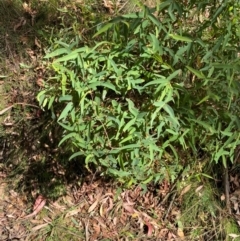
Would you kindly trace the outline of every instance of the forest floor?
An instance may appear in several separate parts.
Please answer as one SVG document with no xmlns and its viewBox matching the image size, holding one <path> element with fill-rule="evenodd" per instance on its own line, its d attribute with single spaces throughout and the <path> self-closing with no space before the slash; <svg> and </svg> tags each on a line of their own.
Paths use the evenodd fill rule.
<svg viewBox="0 0 240 241">
<path fill-rule="evenodd" d="M 22 5 L 21 11 L 14 6 L 12 1 L 3 1 L 1 7 L 5 12 L 0 19 L 0 83 L 0 221 L 0 241 L 9 240 L 84 240 L 88 241 L 103 240 L 216 240 L 226 223 L 218 222 L 230 214 L 224 209 L 218 212 L 218 218 L 211 220 L 207 220 L 208 215 L 198 211 L 194 214 L 196 219 L 205 224 L 201 228 L 198 224 L 183 228 L 181 219 L 184 214 L 186 219 L 193 212 L 194 206 L 185 207 L 186 212 L 182 214 L 183 197 L 186 193 L 193 192 L 199 201 L 206 186 L 199 181 L 188 185 L 176 192 L 176 184 L 166 180 L 156 185 L 151 185 L 145 190 L 140 186 L 135 186 L 130 189 L 126 189 L 118 183 L 100 176 L 97 170 L 91 172 L 85 168 L 83 164 L 75 161 L 69 162 L 64 155 L 56 153 L 57 145 L 53 137 L 57 135 L 51 127 L 44 124 L 49 122 L 49 115 L 40 109 L 36 100 L 36 96 L 41 87 L 45 71 L 41 61 L 47 47 L 45 36 L 42 31 L 43 25 L 38 26 L 35 22 L 33 10 L 27 5 Z M 45 25 L 45 32 L 51 33 L 50 27 Z M 232 182 L 238 183 L 238 177 L 233 177 Z M 194 238 L 187 236 L 196 230 Z M 222 209 L 214 203 L 214 208 Z M 232 238 L 238 238 L 234 232 Z M 236 192 L 234 196 L 238 198 Z"/>
</svg>

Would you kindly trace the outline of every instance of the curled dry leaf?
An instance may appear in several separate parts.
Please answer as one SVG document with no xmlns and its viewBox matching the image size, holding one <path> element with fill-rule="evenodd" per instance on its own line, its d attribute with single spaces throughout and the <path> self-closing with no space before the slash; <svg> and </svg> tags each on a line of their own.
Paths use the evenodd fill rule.
<svg viewBox="0 0 240 241">
<path fill-rule="evenodd" d="M 104 204 L 101 204 L 99 211 L 101 217 L 104 217 L 105 212 L 104 209 Z"/>
<path fill-rule="evenodd" d="M 134 212 L 134 208 L 132 207 L 133 206 L 127 203 L 123 203 L 123 208 L 128 212 L 131 214 L 135 213 Z"/>
<path fill-rule="evenodd" d="M 110 14 L 114 13 L 113 6 L 113 2 L 109 0 L 103 0 L 103 4 L 105 8 L 110 12 L 108 13 L 112 13 Z"/>
<path fill-rule="evenodd" d="M 14 24 L 14 31 L 15 31 L 22 26 L 24 26 L 26 23 L 26 19 L 23 17 L 21 17 L 19 21 L 15 26 Z"/>
<path fill-rule="evenodd" d="M 107 210 L 108 213 L 111 209 L 112 211 L 113 206 L 113 202 L 112 198 L 107 199 L 109 200 L 109 206 Z"/>
<path fill-rule="evenodd" d="M 153 225 L 147 220 L 146 219 L 145 224 L 148 228 L 147 235 L 148 237 L 152 236 L 153 229 Z"/>
</svg>

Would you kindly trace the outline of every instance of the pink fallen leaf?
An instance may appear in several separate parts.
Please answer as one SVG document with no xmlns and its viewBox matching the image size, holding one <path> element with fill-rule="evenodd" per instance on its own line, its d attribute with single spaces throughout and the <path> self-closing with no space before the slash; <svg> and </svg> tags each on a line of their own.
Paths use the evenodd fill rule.
<svg viewBox="0 0 240 241">
<path fill-rule="evenodd" d="M 33 212 L 30 214 L 23 217 L 24 218 L 29 218 L 35 216 L 42 210 L 46 203 L 46 198 L 45 198 L 41 195 L 39 195 L 36 200 L 33 207 Z"/>
<path fill-rule="evenodd" d="M 147 235 L 149 238 L 152 234 L 153 230 L 153 226 L 150 222 L 146 220 L 145 223 L 145 224 L 148 228 Z"/>
</svg>

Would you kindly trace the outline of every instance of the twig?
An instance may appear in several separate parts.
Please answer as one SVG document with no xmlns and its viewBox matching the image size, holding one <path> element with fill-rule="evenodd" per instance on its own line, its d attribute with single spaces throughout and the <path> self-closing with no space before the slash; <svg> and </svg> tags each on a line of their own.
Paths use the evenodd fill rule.
<svg viewBox="0 0 240 241">
<path fill-rule="evenodd" d="M 19 103 L 15 103 L 10 106 L 9 106 L 4 109 L 0 111 L 0 115 L 2 115 L 7 111 L 9 110 L 16 105 L 20 105 L 29 106 L 36 108 L 40 108 L 41 107 L 32 104 L 17 102 Z"/>
<path fill-rule="evenodd" d="M 229 183 L 229 177 L 228 168 L 224 168 L 224 183 L 225 193 L 226 203 L 226 207 L 229 213 L 230 214 L 231 214 L 230 199 L 229 194 L 230 190 Z"/>
<path fill-rule="evenodd" d="M 85 241 L 89 241 L 89 233 L 88 229 L 89 225 L 89 218 L 86 224 L 85 222 Z"/>
<path fill-rule="evenodd" d="M 179 174 L 177 178 L 175 180 L 168 193 L 164 198 L 158 205 L 159 206 L 160 206 L 164 205 L 167 200 L 169 199 L 170 195 L 172 195 L 172 193 L 176 186 L 178 181 L 182 175 L 182 174 L 185 169 L 182 169 Z"/>
<path fill-rule="evenodd" d="M 166 213 L 164 219 L 164 221 L 167 219 L 170 211 L 176 198 L 176 196 L 177 192 L 176 191 L 173 195 L 172 199 Z"/>
</svg>

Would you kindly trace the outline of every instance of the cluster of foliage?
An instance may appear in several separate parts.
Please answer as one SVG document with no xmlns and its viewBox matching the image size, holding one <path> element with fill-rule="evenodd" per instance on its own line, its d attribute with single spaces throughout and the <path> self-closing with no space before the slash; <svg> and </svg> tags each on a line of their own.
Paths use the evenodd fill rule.
<svg viewBox="0 0 240 241">
<path fill-rule="evenodd" d="M 199 1 L 182 1 L 169 0 L 161 2 L 156 8 L 149 8 L 140 5 L 143 11 L 118 16 L 107 22 L 97 25 L 97 33 L 92 37 L 95 41 L 93 46 L 89 46 L 77 37 L 69 42 L 56 41 L 45 57 L 52 76 L 47 79 L 44 87 L 37 97 L 40 104 L 43 108 L 51 110 L 52 116 L 63 129 L 59 146 L 72 153 L 70 159 L 84 157 L 87 166 L 92 163 L 101 168 L 102 173 L 115 177 L 129 186 L 135 183 L 146 184 L 151 181 L 156 182 L 167 176 L 173 181 L 179 171 L 199 158 L 199 150 L 204 151 L 210 162 L 221 163 L 225 166 L 234 159 L 234 151 L 240 142 L 239 130 L 240 126 L 238 101 L 240 88 L 239 79 L 239 50 L 238 46 L 240 37 L 239 13 L 240 7 L 238 1 Z"/>
</svg>

